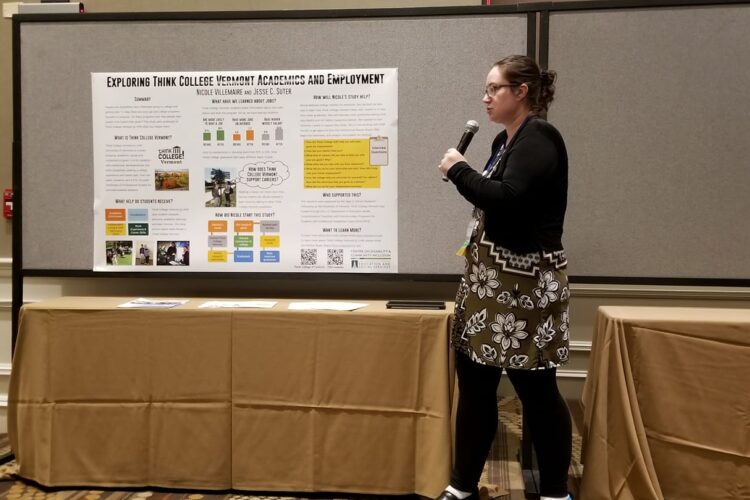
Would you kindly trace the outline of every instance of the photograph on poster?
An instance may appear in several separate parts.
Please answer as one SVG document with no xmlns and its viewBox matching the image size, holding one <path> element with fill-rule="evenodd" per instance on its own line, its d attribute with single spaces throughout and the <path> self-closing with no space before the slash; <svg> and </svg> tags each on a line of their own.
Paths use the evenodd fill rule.
<svg viewBox="0 0 750 500">
<path fill-rule="evenodd" d="M 205 207 L 232 207 L 236 206 L 236 176 L 235 169 L 209 168 L 205 168 L 204 189 L 206 196 Z"/>
<path fill-rule="evenodd" d="M 156 266 L 189 266 L 189 253 L 190 241 L 157 241 L 157 257 Z"/>
<path fill-rule="evenodd" d="M 140 243 L 136 257 L 135 265 L 146 265 L 150 266 L 153 265 L 153 251 L 154 247 L 152 242 L 144 242 Z"/>
<path fill-rule="evenodd" d="M 107 265 L 111 265 L 115 266 L 122 265 L 132 265 L 133 261 L 132 256 L 132 251 L 133 241 L 106 241 L 106 259 Z"/>
<path fill-rule="evenodd" d="M 155 189 L 158 191 L 187 191 L 189 188 L 189 169 L 169 170 L 163 170 L 157 169 L 155 172 Z"/>
</svg>

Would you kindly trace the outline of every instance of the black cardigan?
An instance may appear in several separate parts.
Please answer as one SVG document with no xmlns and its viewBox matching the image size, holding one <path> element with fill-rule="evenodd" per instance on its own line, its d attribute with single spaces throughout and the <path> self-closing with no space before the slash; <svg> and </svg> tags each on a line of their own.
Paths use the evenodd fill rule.
<svg viewBox="0 0 750 500">
<path fill-rule="evenodd" d="M 568 172 L 568 161 L 566 148 L 561 135 L 551 124 L 538 117 L 531 117 L 512 139 L 495 172 L 490 178 L 485 178 L 464 162 L 458 162 L 449 171 L 447 176 L 456 186 L 461 195 L 485 213 L 485 234 L 492 242 L 518 253 L 561 250 L 564 218 L 567 204 Z M 508 132 L 502 131 L 493 142 L 492 148 L 493 154 L 506 140 Z"/>
</svg>

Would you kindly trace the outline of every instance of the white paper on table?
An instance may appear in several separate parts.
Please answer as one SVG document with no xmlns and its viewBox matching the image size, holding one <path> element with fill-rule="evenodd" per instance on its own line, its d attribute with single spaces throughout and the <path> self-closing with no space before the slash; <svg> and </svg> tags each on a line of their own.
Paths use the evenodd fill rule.
<svg viewBox="0 0 750 500">
<path fill-rule="evenodd" d="M 254 308 L 269 309 L 274 307 L 277 303 L 276 301 L 207 301 L 199 306 L 199 308 Z"/>
<path fill-rule="evenodd" d="M 166 299 L 160 300 L 156 300 L 144 298 L 139 298 L 116 306 L 119 308 L 172 308 L 187 303 L 189 300 Z"/>
<path fill-rule="evenodd" d="M 312 301 L 308 302 L 294 302 L 290 303 L 288 309 L 291 310 L 322 310 L 345 311 L 353 311 L 367 306 L 369 304 L 363 303 L 327 301 Z"/>
</svg>

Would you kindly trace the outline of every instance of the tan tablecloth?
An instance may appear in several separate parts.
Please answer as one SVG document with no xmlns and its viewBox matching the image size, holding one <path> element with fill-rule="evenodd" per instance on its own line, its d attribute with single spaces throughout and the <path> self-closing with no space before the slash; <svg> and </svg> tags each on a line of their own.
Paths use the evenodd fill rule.
<svg viewBox="0 0 750 500">
<path fill-rule="evenodd" d="M 387 310 L 383 302 L 372 302 L 364 309 L 346 313 L 288 311 L 288 301 L 280 301 L 273 310 L 197 309 L 204 300 L 196 299 L 173 310 L 116 309 L 128 299 L 71 297 L 25 306 L 21 313 L 20 331 L 12 370 L 8 417 L 11 443 L 20 467 L 20 475 L 45 485 L 152 486 L 193 488 L 292 491 L 335 491 L 436 496 L 448 482 L 451 461 L 450 394 L 448 331 L 452 306 L 445 311 Z"/>
<path fill-rule="evenodd" d="M 707 500 L 750 498 L 750 310 L 622 307 L 600 307 L 589 370 L 584 391 L 584 470 L 580 500 L 650 500 L 654 499 Z"/>
</svg>

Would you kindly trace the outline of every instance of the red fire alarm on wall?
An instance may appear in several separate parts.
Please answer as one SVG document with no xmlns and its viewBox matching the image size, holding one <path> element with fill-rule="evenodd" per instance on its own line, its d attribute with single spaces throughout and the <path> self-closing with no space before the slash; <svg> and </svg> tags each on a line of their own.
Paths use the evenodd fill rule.
<svg viewBox="0 0 750 500">
<path fill-rule="evenodd" d="M 13 215 L 13 189 L 5 188 L 3 194 L 3 217 L 6 219 L 12 219 Z"/>
</svg>

